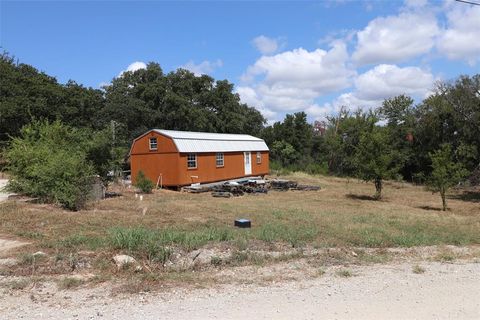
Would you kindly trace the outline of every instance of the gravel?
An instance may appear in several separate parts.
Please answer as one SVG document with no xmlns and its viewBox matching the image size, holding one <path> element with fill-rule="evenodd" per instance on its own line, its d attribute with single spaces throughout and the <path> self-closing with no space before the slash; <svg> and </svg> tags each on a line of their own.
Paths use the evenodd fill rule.
<svg viewBox="0 0 480 320">
<path fill-rule="evenodd" d="M 53 284 L 46 283 L 42 287 L 20 292 L 5 292 L 0 295 L 0 318 L 5 319 L 186 319 L 194 320 L 199 319 L 480 319 L 480 263 L 450 263 L 424 262 L 420 264 L 426 271 L 421 274 L 414 274 L 411 263 L 353 267 L 348 268 L 354 276 L 346 278 L 336 275 L 335 268 L 331 268 L 321 277 L 296 281 L 271 283 L 267 286 L 251 285 L 227 285 L 220 287 L 187 291 L 182 289 L 159 292 L 112 297 L 109 293 L 109 285 L 72 291 L 58 291 Z"/>
</svg>

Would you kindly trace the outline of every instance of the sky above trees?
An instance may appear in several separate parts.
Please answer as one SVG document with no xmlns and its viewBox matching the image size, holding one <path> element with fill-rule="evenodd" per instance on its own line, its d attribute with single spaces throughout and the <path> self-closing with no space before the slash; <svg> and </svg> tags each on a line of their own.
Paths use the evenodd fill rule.
<svg viewBox="0 0 480 320">
<path fill-rule="evenodd" d="M 53 2 L 0 1 L 0 46 L 22 62 L 33 65 L 64 83 L 70 79 L 97 88 L 108 83 L 124 71 L 142 68 L 150 61 L 158 62 L 166 72 L 182 67 L 198 74 L 208 74 L 218 79 L 226 78 L 233 83 L 243 102 L 255 107 L 270 121 L 282 119 L 286 113 L 305 111 L 311 121 L 336 112 L 341 105 L 368 108 L 380 106 L 383 100 L 401 94 L 407 94 L 420 101 L 430 93 L 437 81 L 449 81 L 461 74 L 472 75 L 480 72 L 480 7 L 453 1 L 356 1 L 340 0 L 295 2 L 281 1 L 219 1 L 215 2 L 193 1 L 178 2 L 78 1 Z"/>
</svg>

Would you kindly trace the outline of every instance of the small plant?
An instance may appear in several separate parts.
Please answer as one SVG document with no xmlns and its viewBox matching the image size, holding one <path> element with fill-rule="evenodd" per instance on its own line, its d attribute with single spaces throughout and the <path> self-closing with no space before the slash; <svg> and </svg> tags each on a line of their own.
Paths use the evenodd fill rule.
<svg viewBox="0 0 480 320">
<path fill-rule="evenodd" d="M 321 267 L 317 270 L 316 275 L 320 277 L 321 276 L 322 276 L 326 273 L 326 269 L 323 267 Z"/>
<path fill-rule="evenodd" d="M 455 260 L 456 258 L 455 254 L 451 252 L 447 251 L 445 251 L 438 254 L 434 257 L 434 260 L 442 262 L 451 262 Z"/>
<path fill-rule="evenodd" d="M 19 280 L 14 280 L 6 284 L 6 285 L 9 289 L 16 290 L 23 290 L 32 282 L 27 279 L 21 279 Z"/>
<path fill-rule="evenodd" d="M 54 255 L 54 259 L 55 263 L 57 263 L 64 260 L 65 259 L 65 255 L 62 253 L 58 253 Z"/>
<path fill-rule="evenodd" d="M 42 254 L 33 254 L 27 253 L 29 254 L 23 254 L 21 255 L 19 260 L 21 265 L 27 266 L 31 265 L 35 265 L 38 261 L 39 262 L 43 261 L 47 259 L 46 255 Z"/>
<path fill-rule="evenodd" d="M 23 265 L 33 265 L 35 258 L 33 254 L 23 254 L 20 258 L 20 264 Z"/>
<path fill-rule="evenodd" d="M 239 238 L 234 241 L 234 244 L 239 251 L 243 251 L 247 249 L 248 247 L 248 240 L 244 238 Z"/>
<path fill-rule="evenodd" d="M 424 268 L 419 265 L 414 265 L 412 269 L 413 273 L 418 274 L 422 274 L 426 272 L 425 268 Z"/>
<path fill-rule="evenodd" d="M 211 259 L 211 263 L 212 265 L 217 267 L 222 265 L 222 261 L 223 262 L 221 258 L 217 256 L 212 256 Z"/>
<path fill-rule="evenodd" d="M 350 270 L 346 269 L 343 269 L 336 271 L 336 274 L 337 276 L 346 278 L 354 276 L 353 275 L 353 274 Z"/>
<path fill-rule="evenodd" d="M 248 260 L 249 256 L 248 252 L 242 251 L 236 251 L 231 255 L 230 262 L 234 265 L 238 265 Z"/>
<path fill-rule="evenodd" d="M 140 170 L 136 178 L 135 186 L 139 188 L 143 193 L 151 193 L 154 186 L 153 182 L 145 176 L 144 172 Z"/>
<path fill-rule="evenodd" d="M 84 281 L 80 279 L 72 277 L 66 277 L 61 280 L 57 284 L 60 289 L 64 290 L 76 288 L 84 283 Z"/>
<path fill-rule="evenodd" d="M 160 262 L 162 265 L 166 263 L 170 258 L 172 254 L 173 253 L 171 249 L 160 245 L 159 242 L 151 242 L 146 244 L 146 248 L 148 256 L 148 259 L 153 262 Z"/>
</svg>

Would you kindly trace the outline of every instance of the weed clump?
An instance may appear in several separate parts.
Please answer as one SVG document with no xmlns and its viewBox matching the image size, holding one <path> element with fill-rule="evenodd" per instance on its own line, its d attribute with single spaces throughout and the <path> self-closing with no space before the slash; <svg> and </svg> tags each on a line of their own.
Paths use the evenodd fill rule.
<svg viewBox="0 0 480 320">
<path fill-rule="evenodd" d="M 414 267 L 413 265 L 412 272 L 416 274 L 421 274 L 425 273 L 426 269 L 419 265 L 415 265 Z"/>
<path fill-rule="evenodd" d="M 346 278 L 354 276 L 353 275 L 353 274 L 350 270 L 346 269 L 343 269 L 336 271 L 336 274 L 337 276 Z"/>
<path fill-rule="evenodd" d="M 135 186 L 139 188 L 143 193 L 152 193 L 152 192 L 154 185 L 152 181 L 145 176 L 144 172 L 140 170 L 136 178 Z"/>
</svg>

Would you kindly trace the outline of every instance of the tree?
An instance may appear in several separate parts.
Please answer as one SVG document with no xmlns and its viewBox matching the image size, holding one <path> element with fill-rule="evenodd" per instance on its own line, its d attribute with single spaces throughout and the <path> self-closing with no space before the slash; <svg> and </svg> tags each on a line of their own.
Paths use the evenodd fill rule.
<svg viewBox="0 0 480 320">
<path fill-rule="evenodd" d="M 372 130 L 378 120 L 377 116 L 370 112 L 368 113 L 361 110 L 351 113 L 343 107 L 338 116 L 328 118 L 329 122 L 325 136 L 325 142 L 324 144 L 326 148 L 325 153 L 327 155 L 328 167 L 330 173 L 345 176 L 354 176 L 358 174 L 357 166 L 355 157 L 362 133 Z"/>
<path fill-rule="evenodd" d="M 430 155 L 432 171 L 427 181 L 427 187 L 434 192 L 439 192 L 442 200 L 442 208 L 445 212 L 447 208 L 446 196 L 446 192 L 452 187 L 458 184 L 468 173 L 461 163 L 455 162 L 452 158 L 452 147 L 448 144 L 443 144 L 440 148 L 434 152 L 429 154 Z"/>
<path fill-rule="evenodd" d="M 85 136 L 76 129 L 66 126 L 57 121 L 51 124 L 46 121 L 35 121 L 23 127 L 19 137 L 13 138 L 6 152 L 6 157 L 8 162 L 7 169 L 12 178 L 9 182 L 8 189 L 36 197 L 46 202 L 58 203 L 70 210 L 82 209 L 87 201 L 91 190 L 92 180 L 95 173 L 94 167 L 87 157 Z"/>
<path fill-rule="evenodd" d="M 275 141 L 272 146 L 271 149 L 272 157 L 280 161 L 283 166 L 287 166 L 292 164 L 296 161 L 297 153 L 293 146 L 287 142 L 283 141 Z"/>
<path fill-rule="evenodd" d="M 374 182 L 376 190 L 375 199 L 381 199 L 382 196 L 383 180 L 392 177 L 398 173 L 397 153 L 391 146 L 388 139 L 385 128 L 380 127 L 373 125 L 370 130 L 365 131 L 361 133 L 358 146 L 357 146 L 354 160 L 357 170 L 357 176 L 367 182 L 372 181 Z"/>
<path fill-rule="evenodd" d="M 307 116 L 305 112 L 299 112 L 292 115 L 291 114 L 287 114 L 282 122 L 276 122 L 262 131 L 262 137 L 265 139 L 266 143 L 272 147 L 272 159 L 281 163 L 284 165 L 298 165 L 303 167 L 311 161 L 311 157 L 313 141 L 313 128 L 307 121 Z"/>
<path fill-rule="evenodd" d="M 4 52 L 0 57 L 0 143 L 8 140 L 10 136 L 18 136 L 23 126 L 31 122 L 33 118 L 38 119 L 43 119 L 51 121 L 60 120 L 65 124 L 77 127 L 86 127 L 98 129 L 100 126 L 99 111 L 103 109 L 104 99 L 102 91 L 97 89 L 87 88 L 77 84 L 73 81 L 69 81 L 64 85 L 58 83 L 56 79 L 40 71 L 29 65 L 15 62 L 14 58 Z"/>
<path fill-rule="evenodd" d="M 100 114 L 105 125 L 113 120 L 124 127 L 127 133 L 123 144 L 129 144 L 131 140 L 151 128 L 158 128 L 178 130 L 230 133 L 248 133 L 257 135 L 264 124 L 265 120 L 259 111 L 254 108 L 241 103 L 239 95 L 233 92 L 234 86 L 226 80 L 215 81 L 212 77 L 206 75 L 198 76 L 187 70 L 181 69 L 165 74 L 157 63 L 149 63 L 146 69 L 142 69 L 132 72 L 126 72 L 112 80 L 111 85 L 105 87 L 105 107 Z"/>
<path fill-rule="evenodd" d="M 410 180 L 412 177 L 412 172 L 417 166 L 415 159 L 414 144 L 416 139 L 414 110 L 413 99 L 405 95 L 400 95 L 398 96 L 384 100 L 381 107 L 379 109 L 380 118 L 387 122 L 385 126 L 389 142 L 392 147 L 396 151 L 398 158 L 396 159 L 402 178 Z"/>
</svg>

